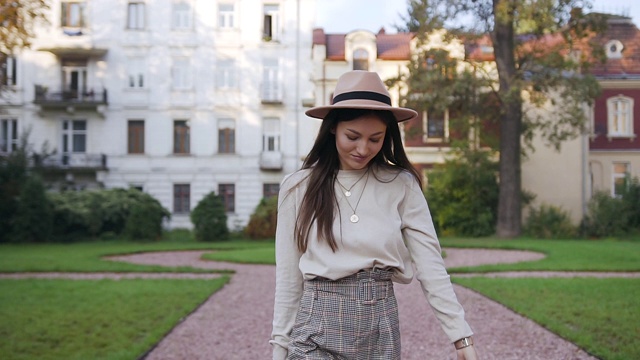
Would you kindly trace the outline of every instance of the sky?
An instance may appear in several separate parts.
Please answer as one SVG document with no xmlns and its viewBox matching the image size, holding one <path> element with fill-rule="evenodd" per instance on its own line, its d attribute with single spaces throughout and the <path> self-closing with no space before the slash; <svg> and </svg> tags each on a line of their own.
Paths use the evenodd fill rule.
<svg viewBox="0 0 640 360">
<path fill-rule="evenodd" d="M 394 25 L 402 24 L 401 14 L 406 16 L 407 0 L 317 0 L 316 27 L 322 27 L 326 33 L 346 33 L 356 30 L 367 30 L 377 33 L 383 26 L 388 33 L 396 32 Z M 626 15 L 631 17 L 636 26 L 640 27 L 640 0 L 594 0 L 592 11 Z"/>
</svg>

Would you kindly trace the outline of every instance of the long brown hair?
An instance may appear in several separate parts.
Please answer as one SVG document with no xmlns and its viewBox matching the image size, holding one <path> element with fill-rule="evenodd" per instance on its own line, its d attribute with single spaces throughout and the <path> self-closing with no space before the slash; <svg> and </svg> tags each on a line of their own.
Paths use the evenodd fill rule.
<svg viewBox="0 0 640 360">
<path fill-rule="evenodd" d="M 397 120 L 390 111 L 379 111 L 364 109 L 333 109 L 327 114 L 322 123 L 314 144 L 303 164 L 301 169 L 310 169 L 310 174 L 308 178 L 308 186 L 302 200 L 301 209 L 296 220 L 295 237 L 298 249 L 302 252 L 306 251 L 308 244 L 308 235 L 315 220 L 317 227 L 319 241 L 326 241 L 334 253 L 338 247 L 333 231 L 334 210 L 337 206 L 337 200 L 334 189 L 334 185 L 340 165 L 335 136 L 332 132 L 339 122 L 354 120 L 366 115 L 374 115 L 384 122 L 387 127 L 381 150 L 372 160 L 368 166 L 375 164 L 380 167 L 390 167 L 408 170 L 422 187 L 420 174 L 409 161 L 404 150 Z"/>
</svg>

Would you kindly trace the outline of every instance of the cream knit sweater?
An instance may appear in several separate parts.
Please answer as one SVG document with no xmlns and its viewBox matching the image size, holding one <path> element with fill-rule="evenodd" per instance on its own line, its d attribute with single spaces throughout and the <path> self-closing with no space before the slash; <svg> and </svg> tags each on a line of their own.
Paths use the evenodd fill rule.
<svg viewBox="0 0 640 360">
<path fill-rule="evenodd" d="M 273 359 L 286 359 L 290 331 L 293 326 L 303 289 L 303 280 L 319 277 L 338 279 L 368 268 L 394 268 L 393 282 L 409 283 L 415 275 L 419 281 L 426 297 L 451 342 L 473 334 L 464 317 L 464 312 L 455 295 L 441 255 L 441 250 L 425 198 L 418 184 L 410 173 L 403 171 L 399 173 L 373 165 L 369 174 L 364 176 L 351 190 L 351 196 L 347 198 L 342 188 L 336 183 L 336 195 L 339 206 L 333 228 L 339 248 L 334 254 L 326 242 L 318 243 L 316 226 L 311 229 L 307 252 L 301 254 L 295 245 L 294 228 L 300 205 L 306 189 L 309 170 L 301 170 L 285 177 L 282 183 L 279 198 L 276 238 L 276 287 L 272 336 L 270 342 L 273 347 Z M 338 177 L 339 182 L 349 189 L 367 169 L 359 170 L 339 170 Z M 354 207 L 360 220 L 353 224 L 349 219 L 353 212 Z"/>
</svg>

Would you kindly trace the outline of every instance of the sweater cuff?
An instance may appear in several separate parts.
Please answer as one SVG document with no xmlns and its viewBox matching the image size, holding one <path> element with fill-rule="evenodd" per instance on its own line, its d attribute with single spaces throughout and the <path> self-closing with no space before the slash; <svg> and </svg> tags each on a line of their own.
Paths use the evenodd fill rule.
<svg viewBox="0 0 640 360">
<path fill-rule="evenodd" d="M 287 358 L 288 354 L 288 349 L 284 348 L 283 347 L 279 345 L 274 343 L 273 345 L 272 343 L 273 348 L 273 352 L 272 359 L 275 360 L 284 360 Z"/>
</svg>

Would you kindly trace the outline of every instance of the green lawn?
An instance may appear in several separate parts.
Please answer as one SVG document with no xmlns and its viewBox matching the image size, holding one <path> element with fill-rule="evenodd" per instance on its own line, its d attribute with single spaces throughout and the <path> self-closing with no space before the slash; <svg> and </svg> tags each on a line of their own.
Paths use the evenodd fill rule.
<svg viewBox="0 0 640 360">
<path fill-rule="evenodd" d="M 164 279 L 130 280 L 44 280 L 40 279 L 18 280 L 0 280 L 0 353 L 5 360 L 47 360 L 51 359 L 78 360 L 116 359 L 129 360 L 137 359 L 163 338 L 182 318 L 190 313 L 202 303 L 214 292 L 228 281 L 228 277 L 224 276 L 219 279 L 207 280 Z"/>
<path fill-rule="evenodd" d="M 0 280 L 0 353 L 3 359 L 134 359 L 149 349 L 183 316 L 193 310 L 224 282 L 224 280 Z M 473 289 L 503 304 L 577 344 L 587 351 L 605 360 L 640 358 L 640 316 L 636 300 L 640 297 L 640 279 L 553 279 L 455 278 L 457 272 L 544 270 L 555 271 L 640 271 L 640 241 L 624 241 L 535 240 L 529 239 L 503 240 L 487 238 L 483 239 L 442 239 L 443 247 L 468 247 L 530 250 L 545 253 L 546 259 L 526 263 L 451 269 L 455 282 Z M 100 258 L 109 255 L 154 251 L 208 249 L 215 251 L 204 256 L 211 260 L 274 264 L 274 241 L 254 241 L 239 240 L 217 243 L 198 243 L 188 239 L 173 238 L 165 241 L 149 243 L 111 242 L 91 242 L 62 245 L 0 245 L 0 272 L 45 271 L 81 272 L 170 271 L 197 271 L 189 268 L 175 269 L 105 261 Z"/>
</svg>

